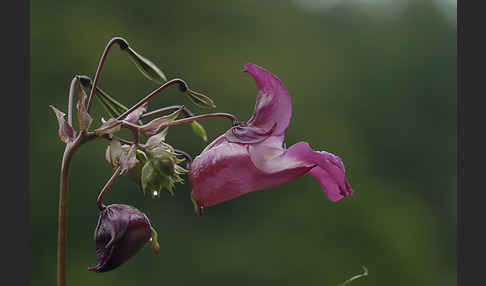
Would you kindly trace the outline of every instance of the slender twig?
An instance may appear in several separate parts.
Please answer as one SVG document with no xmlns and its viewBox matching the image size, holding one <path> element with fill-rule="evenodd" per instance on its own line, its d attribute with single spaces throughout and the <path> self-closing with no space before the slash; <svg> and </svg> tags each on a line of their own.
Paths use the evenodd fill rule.
<svg viewBox="0 0 486 286">
<path fill-rule="evenodd" d="M 95 89 L 96 91 L 96 86 L 99 79 L 100 74 L 108 53 L 113 45 L 113 44 L 118 43 L 120 47 L 120 48 L 124 49 L 128 47 L 128 42 L 124 39 L 120 37 L 115 37 L 110 40 L 106 46 L 104 51 L 100 59 L 93 82 L 93 88 L 92 88 L 89 96 L 87 108 L 87 112 L 89 113 L 91 106 L 94 93 Z"/>
<path fill-rule="evenodd" d="M 107 182 L 103 188 L 100 192 L 97 199 L 97 205 L 100 210 L 102 210 L 106 207 L 102 202 L 102 201 L 104 194 L 109 187 L 110 187 L 114 180 L 119 174 L 121 170 L 121 166 L 119 166 L 114 172 L 110 179 Z"/>
<path fill-rule="evenodd" d="M 108 140 L 110 141 L 115 140 L 116 140 L 124 144 L 132 145 L 135 143 L 133 142 L 128 140 L 115 136 L 109 134 L 105 134 L 101 137 Z"/>
<path fill-rule="evenodd" d="M 344 285 L 349 283 L 355 280 L 364 276 L 366 276 L 368 275 L 368 271 L 366 267 L 364 265 L 360 266 L 363 268 L 364 272 L 361 274 L 356 275 L 348 279 L 342 283 L 337 286 L 344 286 Z"/>
<path fill-rule="evenodd" d="M 183 124 L 192 122 L 197 120 L 211 118 L 227 118 L 231 120 L 233 125 L 234 126 L 238 125 L 238 121 L 234 115 L 227 113 L 207 113 L 209 114 L 204 114 L 185 118 L 164 123 L 159 127 L 161 128 Z M 124 120 L 119 120 L 115 125 L 121 124 L 121 126 L 129 128 L 133 131 L 138 130 L 138 131 L 143 130 L 144 127 L 150 124 L 150 123 L 141 126 Z"/>
<path fill-rule="evenodd" d="M 182 110 L 187 117 L 191 117 L 195 115 L 189 110 L 189 109 L 182 105 L 173 105 L 175 106 L 170 106 L 162 108 L 143 114 L 140 118 L 141 119 L 155 115 L 158 115 L 167 112 L 179 110 L 179 109 Z"/>
<path fill-rule="evenodd" d="M 198 120 L 202 119 L 211 118 L 216 118 L 221 117 L 230 119 L 232 121 L 232 125 L 235 126 L 239 124 L 239 122 L 235 116 L 231 114 L 227 113 L 209 113 L 207 114 L 198 115 L 194 116 L 185 118 L 178 120 L 172 121 L 165 124 L 161 127 L 175 126 L 176 125 L 187 123 Z"/>
<path fill-rule="evenodd" d="M 153 91 L 151 93 L 131 107 L 130 109 L 126 111 L 117 118 L 118 120 L 122 120 L 123 119 L 132 112 L 150 100 L 151 98 L 165 89 L 173 85 L 178 84 L 182 86 L 187 87 L 186 82 L 181 79 L 172 79 Z"/>
</svg>

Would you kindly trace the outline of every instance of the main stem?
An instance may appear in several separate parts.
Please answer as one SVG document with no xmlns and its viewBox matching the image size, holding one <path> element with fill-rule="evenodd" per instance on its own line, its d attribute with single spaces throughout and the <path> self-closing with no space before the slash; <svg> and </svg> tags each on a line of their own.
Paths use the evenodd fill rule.
<svg viewBox="0 0 486 286">
<path fill-rule="evenodd" d="M 60 178 L 60 190 L 59 195 L 58 218 L 58 232 L 57 255 L 57 286 L 66 286 L 66 265 L 65 260 L 66 254 L 67 218 L 66 214 L 67 206 L 68 184 L 69 178 L 69 170 L 71 161 L 74 154 L 79 147 L 90 140 L 97 137 L 93 134 L 89 134 L 81 133 L 74 141 L 66 144 L 61 165 Z"/>
</svg>

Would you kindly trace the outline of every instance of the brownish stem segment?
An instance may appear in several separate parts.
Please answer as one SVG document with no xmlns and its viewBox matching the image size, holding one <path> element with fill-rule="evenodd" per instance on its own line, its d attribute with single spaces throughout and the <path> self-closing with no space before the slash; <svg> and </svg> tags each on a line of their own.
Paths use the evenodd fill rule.
<svg viewBox="0 0 486 286">
<path fill-rule="evenodd" d="M 197 116 L 187 117 L 182 119 L 169 122 L 163 125 L 162 127 L 174 126 L 177 125 L 187 123 L 198 120 L 202 119 L 211 118 L 226 118 L 231 120 L 233 124 L 235 127 L 238 123 L 239 125 L 238 121 L 234 115 L 227 113 L 207 113 L 209 114 L 195 115 Z"/>
<path fill-rule="evenodd" d="M 95 76 L 93 82 L 93 87 L 91 90 L 88 100 L 87 109 L 87 111 L 89 114 L 92 103 L 93 96 L 96 89 L 96 86 L 99 79 L 100 74 L 108 53 L 113 45 L 113 44 L 118 43 L 120 47 L 120 48 L 124 49 L 128 47 L 128 44 L 126 40 L 120 37 L 115 37 L 110 40 L 106 46 L 104 51 L 100 59 Z"/>
<path fill-rule="evenodd" d="M 187 117 L 191 117 L 195 115 L 189 110 L 189 109 L 182 105 L 173 105 L 175 106 L 170 106 L 162 108 L 149 112 L 145 113 L 140 116 L 140 119 L 145 119 L 143 118 L 149 117 L 154 115 L 158 115 L 163 113 L 168 112 L 179 110 L 179 109 L 183 111 L 186 116 Z"/>
<path fill-rule="evenodd" d="M 173 85 L 178 84 L 184 87 L 186 87 L 187 86 L 185 82 L 181 79 L 172 79 L 153 91 L 130 108 L 130 109 L 126 111 L 117 118 L 118 120 L 122 120 L 132 112 L 150 100 L 151 98 L 165 89 Z"/>
<path fill-rule="evenodd" d="M 67 218 L 66 214 L 69 177 L 69 170 L 72 158 L 77 149 L 83 144 L 97 137 L 93 134 L 88 135 L 82 131 L 75 140 L 66 144 L 61 165 L 60 178 L 59 207 L 58 205 L 58 232 L 57 255 L 57 286 L 66 286 L 66 265 L 65 261 L 66 251 L 67 223 Z"/>
<path fill-rule="evenodd" d="M 99 210 L 103 210 L 105 207 L 105 206 L 102 202 L 104 194 L 106 191 L 111 185 L 116 177 L 120 174 L 121 168 L 121 166 L 119 166 L 115 171 L 111 178 L 108 181 L 100 192 L 97 199 L 97 203 Z"/>
</svg>

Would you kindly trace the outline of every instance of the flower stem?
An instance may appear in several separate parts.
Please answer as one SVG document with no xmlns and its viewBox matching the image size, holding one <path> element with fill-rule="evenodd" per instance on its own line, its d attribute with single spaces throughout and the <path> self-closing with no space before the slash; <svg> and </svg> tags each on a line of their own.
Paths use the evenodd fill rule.
<svg viewBox="0 0 486 286">
<path fill-rule="evenodd" d="M 105 207 L 105 205 L 103 205 L 102 201 L 104 194 L 109 187 L 110 187 L 114 180 L 119 174 L 121 170 L 121 166 L 119 166 L 115 171 L 111 178 L 109 179 L 103 188 L 100 192 L 98 197 L 97 200 L 97 205 L 99 209 L 99 210 L 103 210 Z"/>
<path fill-rule="evenodd" d="M 176 105 L 172 106 L 169 106 L 162 108 L 149 112 L 145 113 L 146 114 L 141 115 L 140 119 L 141 119 L 155 115 L 161 114 L 166 112 L 175 111 L 181 109 L 187 117 L 191 117 L 195 115 L 189 110 L 189 109 L 182 105 Z"/>
<path fill-rule="evenodd" d="M 176 125 L 187 123 L 198 120 L 202 119 L 211 118 L 216 118 L 221 117 L 230 119 L 232 121 L 232 125 L 235 126 L 239 124 L 239 122 L 235 116 L 231 114 L 227 113 L 207 113 L 209 114 L 204 114 L 185 118 L 178 120 L 172 121 L 165 124 L 161 127 L 175 126 Z"/>
<path fill-rule="evenodd" d="M 73 156 L 77 149 L 83 144 L 97 137 L 93 134 L 88 135 L 82 131 L 75 140 L 66 144 L 61 165 L 60 178 L 60 186 L 58 212 L 58 232 L 57 255 L 57 286 L 65 286 L 66 274 L 66 265 L 65 261 L 66 251 L 67 215 L 66 217 L 67 203 L 69 172 L 70 164 Z"/>
<path fill-rule="evenodd" d="M 172 79 L 153 91 L 151 93 L 131 107 L 130 109 L 126 111 L 117 118 L 118 120 L 122 120 L 123 119 L 132 112 L 147 102 L 154 96 L 162 91 L 168 87 L 173 86 L 171 85 L 179 84 L 182 86 L 187 87 L 186 83 L 181 79 Z M 92 91 L 94 90 L 93 88 Z"/>
<path fill-rule="evenodd" d="M 354 276 L 340 284 L 337 286 L 343 286 L 351 282 L 352 282 L 352 281 L 365 276 L 368 276 L 368 269 L 363 265 L 361 266 L 364 271 L 362 274 L 359 274 Z"/>
<path fill-rule="evenodd" d="M 99 63 L 93 82 L 93 87 L 91 90 L 88 101 L 87 107 L 87 111 L 89 114 L 91 106 L 94 93 L 96 89 L 97 82 L 98 82 L 101 71 L 102 68 L 106 59 L 106 57 L 113 44 L 118 43 L 121 49 L 128 48 L 128 44 L 126 40 L 120 37 L 115 37 L 110 40 L 106 46 Z"/>
<path fill-rule="evenodd" d="M 101 137 L 110 141 L 115 140 L 117 140 L 124 144 L 131 145 L 136 144 L 132 141 L 130 141 L 113 135 L 105 134 Z"/>
</svg>

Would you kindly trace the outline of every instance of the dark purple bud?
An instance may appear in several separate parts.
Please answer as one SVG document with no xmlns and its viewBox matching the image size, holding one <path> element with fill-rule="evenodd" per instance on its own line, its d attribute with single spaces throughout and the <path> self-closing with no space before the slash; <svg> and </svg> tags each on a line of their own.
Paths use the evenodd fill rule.
<svg viewBox="0 0 486 286">
<path fill-rule="evenodd" d="M 121 265 L 137 253 L 150 239 L 152 235 L 152 231 L 150 223 L 146 215 L 137 209 L 131 206 L 122 204 L 111 204 L 100 211 L 97 226 L 94 233 L 95 249 L 95 253 L 97 257 L 97 265 L 88 269 L 95 272 L 104 272 L 109 271 Z"/>
</svg>

